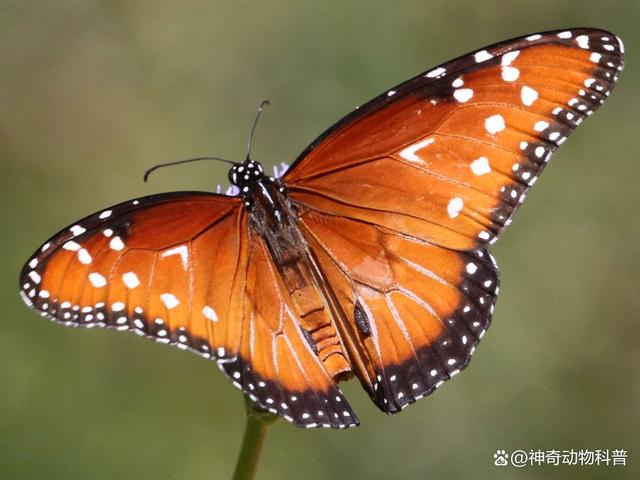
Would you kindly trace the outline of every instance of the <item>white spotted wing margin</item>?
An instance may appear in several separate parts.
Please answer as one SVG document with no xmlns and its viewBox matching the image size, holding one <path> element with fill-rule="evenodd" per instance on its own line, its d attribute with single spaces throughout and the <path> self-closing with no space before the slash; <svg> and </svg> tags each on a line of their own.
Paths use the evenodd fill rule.
<svg viewBox="0 0 640 480">
<path fill-rule="evenodd" d="M 415 328 L 407 308 L 403 307 L 397 296 L 388 295 L 385 302 L 387 322 L 392 322 L 392 326 L 386 326 L 390 330 L 397 329 L 403 332 L 403 337 L 396 336 L 394 342 L 385 342 L 383 333 L 379 335 L 376 347 L 379 357 L 374 375 L 361 378 L 361 383 L 379 409 L 388 414 L 395 414 L 421 399 L 433 393 L 449 380 L 468 367 L 481 340 L 490 326 L 499 290 L 499 275 L 496 262 L 487 249 L 461 253 L 465 263 L 461 281 L 458 285 L 448 285 L 459 292 L 459 303 L 451 313 L 437 317 L 442 326 L 439 334 L 433 336 L 428 344 L 420 344 L 419 328 Z M 422 327 L 428 331 L 427 323 L 436 311 L 430 306 L 438 303 L 434 298 L 418 297 L 409 285 L 402 285 L 401 290 L 425 310 Z M 374 311 L 378 295 L 360 285 L 360 301 L 366 300 L 363 308 L 379 318 L 374 321 L 380 329 L 381 310 Z M 394 350 L 411 352 L 401 361 L 390 361 L 394 356 Z"/>
<path fill-rule="evenodd" d="M 175 192 L 130 200 L 89 215 L 57 233 L 36 251 L 26 264 L 20 276 L 20 293 L 27 305 L 57 323 L 75 327 L 99 327 L 125 331 L 213 359 L 232 383 L 263 409 L 279 415 L 296 426 L 342 428 L 358 425 L 357 417 L 338 388 L 324 371 L 304 340 L 291 308 L 287 305 L 272 263 L 258 237 L 252 238 L 253 245 L 249 245 L 249 230 L 246 211 L 237 197 L 198 192 Z"/>
</svg>

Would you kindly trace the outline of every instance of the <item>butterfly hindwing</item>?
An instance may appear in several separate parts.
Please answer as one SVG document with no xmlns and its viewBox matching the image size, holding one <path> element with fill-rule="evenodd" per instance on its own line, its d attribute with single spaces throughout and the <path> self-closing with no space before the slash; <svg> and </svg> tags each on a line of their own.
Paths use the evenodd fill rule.
<svg viewBox="0 0 640 480">
<path fill-rule="evenodd" d="M 607 98 L 622 67 L 622 44 L 615 35 L 601 30 L 576 29 L 532 35 L 497 44 L 459 58 L 422 74 L 388 91 L 346 117 L 324 134 L 301 155 L 284 177 L 291 199 L 313 209 L 377 224 L 443 246 L 456 249 L 473 249 L 494 241 L 505 227 L 557 147 L 564 142 L 571 132 Z"/>
<path fill-rule="evenodd" d="M 307 211 L 302 216 L 302 224 L 323 271 L 344 314 L 341 327 L 356 373 L 378 407 L 388 413 L 395 413 L 405 406 L 430 393 L 443 382 L 454 376 L 467 365 L 476 346 L 489 326 L 498 290 L 498 270 L 489 252 L 484 249 L 467 252 L 450 250 L 373 225 L 355 220 Z"/>
<path fill-rule="evenodd" d="M 358 419 L 341 392 L 324 369 L 319 359 L 307 342 L 297 319 L 295 307 L 261 238 L 252 231 L 249 235 L 247 263 L 240 266 L 240 270 L 246 269 L 242 314 L 237 326 L 225 340 L 225 357 L 219 361 L 221 367 L 237 387 L 242 389 L 251 399 L 262 407 L 300 426 L 343 428 L 358 425 Z"/>
</svg>

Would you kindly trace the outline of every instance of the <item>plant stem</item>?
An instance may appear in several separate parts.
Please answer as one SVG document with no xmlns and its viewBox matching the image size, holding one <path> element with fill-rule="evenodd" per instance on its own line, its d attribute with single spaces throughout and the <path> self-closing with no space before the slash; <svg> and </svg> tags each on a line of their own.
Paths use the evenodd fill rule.
<svg viewBox="0 0 640 480">
<path fill-rule="evenodd" d="M 250 480 L 254 479 L 256 474 L 260 456 L 268 428 L 277 421 L 278 417 L 261 409 L 247 398 L 245 398 L 246 414 L 247 420 L 242 445 L 237 461 L 233 477 L 233 480 Z"/>
</svg>

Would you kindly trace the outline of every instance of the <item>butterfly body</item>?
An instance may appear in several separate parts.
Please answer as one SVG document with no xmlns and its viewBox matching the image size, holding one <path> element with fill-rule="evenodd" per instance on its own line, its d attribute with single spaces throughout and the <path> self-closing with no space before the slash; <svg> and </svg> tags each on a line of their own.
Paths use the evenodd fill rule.
<svg viewBox="0 0 640 480">
<path fill-rule="evenodd" d="M 335 314 L 345 314 L 337 311 L 340 307 L 336 305 L 332 312 L 331 303 L 327 296 L 332 294 L 321 288 L 323 284 L 319 270 L 306 241 L 299 227 L 299 218 L 295 206 L 287 199 L 285 190 L 279 182 L 264 175 L 262 166 L 257 161 L 249 160 L 241 164 L 236 164 L 230 169 L 229 178 L 240 190 L 244 207 L 249 216 L 250 230 L 259 236 L 279 274 L 285 294 L 289 296 L 295 311 L 302 334 L 310 347 L 321 361 L 330 378 L 348 378 L 351 373 L 350 367 L 335 325 Z"/>
<path fill-rule="evenodd" d="M 623 44 L 614 34 L 598 29 L 581 28 L 530 35 L 489 46 L 429 70 L 385 92 L 336 123 L 307 148 L 280 179 L 266 176 L 260 163 L 248 159 L 231 167 L 228 180 L 240 189 L 237 196 L 197 192 L 164 193 L 120 203 L 79 220 L 50 238 L 26 263 L 20 275 L 20 292 L 26 304 L 63 325 L 123 329 L 212 359 L 235 386 L 257 404 L 299 426 L 342 428 L 358 425 L 358 420 L 336 382 L 356 376 L 376 406 L 388 414 L 397 412 L 434 391 L 466 367 L 491 322 L 499 285 L 498 266 L 486 247 L 498 239 L 559 145 L 607 99 L 623 66 Z"/>
</svg>

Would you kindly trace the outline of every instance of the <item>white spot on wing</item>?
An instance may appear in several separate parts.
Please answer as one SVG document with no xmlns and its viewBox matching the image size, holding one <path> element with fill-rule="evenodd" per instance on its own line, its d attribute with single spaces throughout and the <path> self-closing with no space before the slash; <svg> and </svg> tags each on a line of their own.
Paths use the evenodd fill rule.
<svg viewBox="0 0 640 480">
<path fill-rule="evenodd" d="M 105 286 L 107 282 L 104 276 L 96 272 L 93 272 L 88 275 L 88 278 L 91 284 L 96 288 L 100 288 Z"/>
<path fill-rule="evenodd" d="M 515 50 L 507 53 L 502 56 L 501 61 L 501 65 L 504 66 L 508 66 L 517 58 L 520 53 L 520 51 L 519 50 Z"/>
<path fill-rule="evenodd" d="M 112 250 L 119 251 L 123 249 L 124 248 L 124 244 L 120 238 L 119 236 L 114 236 L 109 243 L 109 245 Z"/>
<path fill-rule="evenodd" d="M 112 311 L 116 312 L 124 310 L 125 306 L 126 305 L 122 302 L 114 302 L 111 307 Z"/>
<path fill-rule="evenodd" d="M 497 114 L 489 117 L 485 120 L 485 127 L 487 131 L 491 134 L 495 134 L 505 129 L 505 123 L 504 119 L 501 115 Z"/>
<path fill-rule="evenodd" d="M 162 253 L 160 257 L 166 257 L 178 254 L 180 255 L 182 261 L 183 269 L 186 271 L 188 267 L 189 256 L 188 247 L 185 245 L 181 245 L 170 249 Z"/>
<path fill-rule="evenodd" d="M 503 80 L 508 82 L 512 82 L 516 81 L 519 77 L 519 71 L 517 68 L 509 66 L 504 66 L 506 67 L 502 67 L 502 76 Z"/>
<path fill-rule="evenodd" d="M 521 97 L 522 103 L 526 106 L 531 106 L 537 100 L 539 95 L 537 91 L 530 87 L 525 85 L 521 90 Z"/>
<path fill-rule="evenodd" d="M 458 197 L 453 197 L 449 202 L 447 207 L 447 211 L 450 218 L 456 218 L 463 207 L 464 203 L 462 199 Z"/>
<path fill-rule="evenodd" d="M 210 320 L 214 322 L 218 321 L 218 317 L 214 309 L 207 305 L 203 308 L 202 312 L 205 317 Z"/>
<path fill-rule="evenodd" d="M 80 245 L 77 243 L 71 240 L 63 244 L 62 248 L 66 250 L 73 251 L 77 251 L 80 249 Z"/>
<path fill-rule="evenodd" d="M 130 271 L 123 274 L 122 277 L 123 282 L 127 288 L 132 289 L 133 289 L 140 285 L 140 282 L 138 277 L 135 273 Z"/>
<path fill-rule="evenodd" d="M 491 172 L 491 168 L 488 161 L 487 157 L 480 157 L 472 162 L 470 167 L 472 171 L 475 175 L 480 176 Z"/>
<path fill-rule="evenodd" d="M 581 36 L 576 37 L 576 41 L 581 48 L 584 49 L 588 49 L 589 47 L 589 40 L 588 36 L 584 35 L 579 35 Z"/>
<path fill-rule="evenodd" d="M 81 235 L 83 233 L 87 230 L 79 225 L 75 225 L 71 227 L 70 228 L 71 233 L 75 236 Z"/>
<path fill-rule="evenodd" d="M 461 103 L 464 103 L 470 100 L 473 96 L 473 90 L 469 88 L 464 88 L 462 89 L 458 89 L 454 91 L 453 95 L 456 100 Z"/>
<path fill-rule="evenodd" d="M 481 50 L 481 51 L 475 53 L 474 56 L 476 63 L 480 63 L 488 60 L 494 57 L 490 53 L 485 50 Z"/>
<path fill-rule="evenodd" d="M 112 213 L 112 211 L 110 210 L 104 210 L 99 216 L 100 219 L 105 219 L 109 217 Z"/>
<path fill-rule="evenodd" d="M 176 297 L 176 296 L 170 293 L 164 293 L 160 295 L 160 297 L 163 302 L 168 309 L 172 309 L 177 306 L 180 302 Z"/>
<path fill-rule="evenodd" d="M 80 262 L 80 263 L 85 264 L 91 264 L 92 262 L 92 258 L 88 251 L 84 248 L 80 248 L 82 249 L 79 249 L 77 255 Z"/>
<path fill-rule="evenodd" d="M 425 76 L 429 78 L 434 78 L 446 73 L 446 70 L 444 68 L 440 67 L 437 68 L 428 72 Z"/>
<path fill-rule="evenodd" d="M 400 156 L 408 160 L 414 162 L 418 162 L 420 163 L 424 161 L 416 155 L 417 151 L 435 142 L 434 138 L 428 138 L 418 142 L 407 147 L 400 152 Z"/>
<path fill-rule="evenodd" d="M 534 124 L 534 130 L 538 132 L 541 132 L 548 128 L 549 124 L 548 122 L 541 120 Z"/>
</svg>

